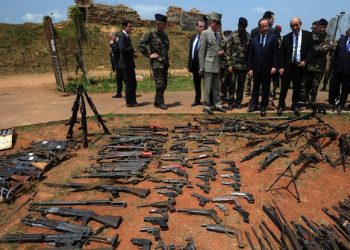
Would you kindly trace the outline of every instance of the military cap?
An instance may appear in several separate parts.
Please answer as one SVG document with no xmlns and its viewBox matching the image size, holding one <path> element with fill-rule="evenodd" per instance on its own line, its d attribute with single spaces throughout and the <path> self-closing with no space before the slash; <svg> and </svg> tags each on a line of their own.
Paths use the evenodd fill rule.
<svg viewBox="0 0 350 250">
<path fill-rule="evenodd" d="M 226 30 L 223 32 L 224 36 L 228 36 L 231 35 L 232 31 L 230 30 Z"/>
<path fill-rule="evenodd" d="M 209 19 L 210 20 L 221 22 L 222 14 L 214 12 L 212 12 L 211 14 L 210 12 Z"/>
<path fill-rule="evenodd" d="M 319 25 L 325 26 L 328 25 L 328 21 L 325 19 L 323 18 L 318 21 Z"/>
<path fill-rule="evenodd" d="M 280 31 L 282 30 L 282 27 L 280 25 L 276 25 L 275 28 L 275 30 Z"/>
<path fill-rule="evenodd" d="M 238 23 L 238 25 L 243 25 L 247 26 L 248 24 L 248 22 L 246 18 L 242 17 L 240 17 Z"/>
<path fill-rule="evenodd" d="M 167 21 L 167 17 L 161 14 L 155 14 L 155 17 L 156 21 L 165 22 Z"/>
</svg>

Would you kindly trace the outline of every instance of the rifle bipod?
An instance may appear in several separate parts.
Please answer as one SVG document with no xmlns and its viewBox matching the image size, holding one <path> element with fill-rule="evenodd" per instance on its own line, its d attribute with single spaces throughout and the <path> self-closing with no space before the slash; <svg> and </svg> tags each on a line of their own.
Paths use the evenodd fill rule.
<svg viewBox="0 0 350 250">
<path fill-rule="evenodd" d="M 68 139 L 72 139 L 73 135 L 73 128 L 77 121 L 78 110 L 80 109 L 81 117 L 81 122 L 83 133 L 83 147 L 86 148 L 88 147 L 88 143 L 87 134 L 88 136 L 87 126 L 86 111 L 85 100 L 86 99 L 98 122 L 102 127 L 104 131 L 105 134 L 110 134 L 110 133 L 104 122 L 102 118 L 98 112 L 92 100 L 88 95 L 82 84 L 78 86 L 76 98 L 73 104 L 72 109 L 72 115 L 68 124 L 69 128 L 66 137 Z M 85 95 L 85 99 L 84 98 Z"/>
</svg>

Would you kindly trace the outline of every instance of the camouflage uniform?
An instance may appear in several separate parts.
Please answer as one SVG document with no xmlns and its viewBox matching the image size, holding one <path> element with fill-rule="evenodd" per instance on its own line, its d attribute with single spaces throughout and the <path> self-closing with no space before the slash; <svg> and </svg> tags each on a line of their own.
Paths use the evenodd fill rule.
<svg viewBox="0 0 350 250">
<path fill-rule="evenodd" d="M 312 56 L 310 61 L 307 66 L 307 70 L 305 76 L 304 75 L 305 91 L 304 100 L 307 101 L 315 102 L 318 90 L 319 85 L 323 77 L 326 68 L 327 62 L 327 55 L 331 48 L 330 41 L 326 38 L 326 34 L 318 34 L 313 36 L 313 41 Z"/>
<path fill-rule="evenodd" d="M 139 48 L 141 52 L 144 56 L 148 58 L 151 54 L 156 53 L 160 56 L 155 59 L 150 59 L 150 63 L 152 68 L 152 71 L 156 86 L 156 92 L 154 106 L 164 104 L 164 92 L 167 86 L 167 82 L 169 63 L 168 53 L 169 49 L 169 42 L 168 35 L 163 31 L 157 31 L 157 29 L 153 29 L 153 30 L 144 34 L 141 38 L 139 42 Z M 150 48 L 150 53 L 147 48 L 148 44 Z"/>
<path fill-rule="evenodd" d="M 228 39 L 225 35 L 221 35 L 221 44 L 223 51 L 224 49 L 225 54 L 220 62 L 220 72 L 221 78 L 220 76 L 221 84 L 221 98 L 222 102 L 226 102 L 230 104 L 232 104 L 231 99 L 227 97 L 227 92 L 231 93 L 230 92 L 230 90 L 232 83 L 232 74 L 227 71 L 228 66 L 227 59 L 227 50 L 232 39 Z"/>
<path fill-rule="evenodd" d="M 228 66 L 233 68 L 233 74 L 234 76 L 232 86 L 229 91 L 229 99 L 233 100 L 233 101 L 236 106 L 240 106 L 243 99 L 244 85 L 246 80 L 246 76 L 248 69 L 247 65 L 247 61 L 248 47 L 250 39 L 250 34 L 247 32 L 240 34 L 237 29 L 236 31 L 232 32 L 232 41 L 229 46 L 227 54 Z"/>
</svg>

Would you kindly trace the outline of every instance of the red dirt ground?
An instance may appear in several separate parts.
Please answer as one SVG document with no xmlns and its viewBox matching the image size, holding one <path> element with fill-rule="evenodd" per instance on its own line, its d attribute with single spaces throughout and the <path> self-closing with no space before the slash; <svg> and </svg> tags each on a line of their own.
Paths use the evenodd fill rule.
<svg viewBox="0 0 350 250">
<path fill-rule="evenodd" d="M 320 163 L 313 167 L 308 167 L 297 181 L 302 203 L 297 202 L 287 191 L 282 189 L 271 192 L 265 191 L 281 171 L 285 169 L 288 162 L 296 156 L 298 152 L 293 152 L 290 158 L 282 158 L 277 160 L 264 171 L 257 173 L 259 161 L 264 160 L 265 154 L 261 155 L 243 163 L 239 163 L 240 159 L 255 148 L 243 148 L 247 140 L 241 139 L 235 141 L 230 137 L 221 137 L 222 144 L 217 148 L 220 158 L 216 161 L 225 160 L 234 160 L 240 169 L 242 180 L 241 191 L 253 193 L 255 200 L 255 204 L 248 204 L 245 199 L 240 199 L 242 207 L 250 213 L 250 224 L 244 223 L 238 213 L 233 210 L 231 205 L 225 204 L 229 209 L 229 216 L 224 216 L 221 210 L 217 210 L 218 216 L 223 219 L 223 224 L 238 227 L 244 230 L 249 230 L 255 246 L 259 245 L 251 232 L 251 226 L 257 228 L 262 218 L 276 231 L 272 223 L 262 210 L 262 205 L 275 200 L 283 211 L 288 220 L 295 220 L 300 221 L 300 216 L 305 215 L 317 222 L 324 223 L 332 223 L 322 212 L 321 208 L 330 207 L 349 195 L 350 179 L 349 169 L 343 169 L 340 165 L 335 169 L 325 164 Z M 140 227 L 152 225 L 143 221 L 143 217 L 148 216 L 149 208 L 135 208 L 140 204 L 167 199 L 153 190 L 155 183 L 145 181 L 133 187 L 143 188 L 147 187 L 151 188 L 151 194 L 145 199 L 122 193 L 119 198 L 114 200 L 127 201 L 127 208 L 102 207 L 88 207 L 99 213 L 105 215 L 118 215 L 123 216 L 123 221 L 118 229 L 108 229 L 103 232 L 102 236 L 112 236 L 118 233 L 120 241 L 119 249 L 138 249 L 129 242 L 132 237 L 139 237 L 151 239 L 155 245 L 154 237 L 146 233 L 139 232 Z M 209 218 L 197 216 L 191 216 L 179 213 L 171 213 L 169 219 L 169 231 L 162 231 L 161 236 L 164 242 L 180 245 L 185 243 L 185 238 L 190 235 L 194 238 L 197 249 L 238 249 L 236 239 L 226 235 L 206 231 L 200 224 L 213 223 Z M 76 152 L 76 156 L 55 167 L 45 174 L 45 181 L 61 183 L 72 181 L 81 181 L 90 182 L 91 179 L 71 180 L 71 175 L 80 173 L 94 162 L 88 157 L 97 153 L 97 147 L 93 145 L 86 149 L 80 149 Z M 142 116 L 122 116 L 109 119 L 107 124 L 109 128 L 113 128 L 131 125 L 143 125 L 156 124 L 171 128 L 175 125 L 183 125 L 193 121 L 193 116 L 183 115 L 144 115 Z M 0 219 L 1 235 L 18 232 L 36 233 L 50 231 L 20 226 L 20 219 L 28 214 L 26 205 L 13 215 L 13 211 L 26 201 L 30 194 L 19 197 L 13 205 L 0 204 L 2 219 Z M 57 125 L 41 125 L 17 130 L 18 138 L 14 148 L 1 154 L 13 152 L 28 145 L 32 140 L 57 139 L 64 139 L 67 129 L 62 123 Z M 195 192 L 207 197 L 226 195 L 232 192 L 232 188 L 220 185 L 222 178 L 218 176 L 216 181 L 210 183 L 212 189 L 208 195 L 194 185 L 203 182 L 194 177 L 198 172 L 198 166 L 188 170 L 194 189 L 184 188 L 184 193 L 176 198 L 176 208 L 188 208 L 199 207 L 198 202 L 190 193 Z M 61 200 L 103 199 L 110 198 L 109 194 L 94 191 L 71 193 L 64 189 L 46 187 L 43 183 L 38 183 L 35 189 L 37 193 L 33 201 Z M 323 118 L 342 133 L 349 132 L 348 126 L 350 117 L 346 116 L 327 116 Z M 28 244 L 11 246 L 7 244 L 0 244 L 0 249 L 34 249 L 47 247 L 46 244 Z M 336 141 L 324 150 L 334 160 L 339 153 Z M 101 132 L 94 121 L 88 120 L 89 132 Z M 151 164 L 146 173 L 154 173 L 158 164 Z M 83 248 L 88 249 L 107 246 L 94 243 Z M 171 173 L 161 175 L 167 178 L 179 178 Z M 193 149 L 196 143 L 190 142 L 185 145 Z M 225 164 L 217 164 L 218 174 Z M 205 208 L 214 208 L 214 203 L 207 203 Z M 287 180 L 277 183 L 277 187 L 281 187 Z M 96 228 L 98 223 L 91 223 L 92 227 Z M 167 142 L 167 149 L 172 144 Z M 101 144 L 104 138 L 96 143 Z"/>
</svg>

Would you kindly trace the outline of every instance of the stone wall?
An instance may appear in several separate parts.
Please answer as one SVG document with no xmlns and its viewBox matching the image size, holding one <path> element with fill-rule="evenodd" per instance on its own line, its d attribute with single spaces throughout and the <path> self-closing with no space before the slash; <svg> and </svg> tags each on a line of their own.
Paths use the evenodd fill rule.
<svg viewBox="0 0 350 250">
<path fill-rule="evenodd" d="M 193 9 L 189 11 L 185 11 L 181 8 L 174 6 L 170 6 L 166 14 L 168 18 L 169 21 L 178 23 L 182 30 L 185 30 L 192 31 L 195 29 L 196 23 L 198 19 L 202 19 L 206 16 L 198 10 L 197 9 Z"/>
<path fill-rule="evenodd" d="M 150 25 L 153 26 L 154 20 L 142 20 L 139 14 L 134 10 L 123 4 L 115 5 L 93 4 L 93 1 L 89 0 L 75 0 L 75 4 L 80 8 L 85 15 L 86 23 L 94 23 L 106 25 L 120 25 L 123 20 L 128 19 L 132 21 L 135 26 L 146 26 Z M 196 9 L 193 9 L 187 12 L 182 10 L 182 8 L 174 6 L 170 6 L 166 14 L 168 18 L 168 26 L 172 27 L 176 26 L 180 26 L 181 30 L 186 30 L 193 31 L 197 20 L 206 16 Z"/>
</svg>

